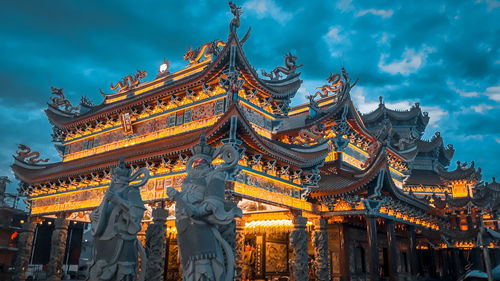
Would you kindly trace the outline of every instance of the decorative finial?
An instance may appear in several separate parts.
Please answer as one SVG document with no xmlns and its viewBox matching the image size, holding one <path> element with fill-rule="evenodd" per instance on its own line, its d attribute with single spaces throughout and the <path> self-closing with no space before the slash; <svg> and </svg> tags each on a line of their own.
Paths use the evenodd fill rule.
<svg viewBox="0 0 500 281">
<path fill-rule="evenodd" d="M 496 183 L 496 178 L 494 177 L 492 177 L 492 183 Z"/>
<path fill-rule="evenodd" d="M 243 12 L 242 13 L 241 7 L 236 6 L 231 0 L 229 3 L 230 10 L 234 17 L 233 18 L 230 23 L 230 32 L 235 31 L 240 25 L 240 17 Z"/>
<path fill-rule="evenodd" d="M 383 103 L 383 97 L 381 96 L 379 96 L 379 104 L 382 105 Z"/>
</svg>

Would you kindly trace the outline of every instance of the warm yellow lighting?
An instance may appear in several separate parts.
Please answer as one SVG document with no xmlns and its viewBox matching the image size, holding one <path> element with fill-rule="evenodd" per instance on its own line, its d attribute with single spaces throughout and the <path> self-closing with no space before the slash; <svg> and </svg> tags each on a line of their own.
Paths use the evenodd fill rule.
<svg viewBox="0 0 500 281">
<path fill-rule="evenodd" d="M 213 125 L 220 118 L 220 114 L 215 116 L 204 119 L 194 121 L 173 127 L 167 128 L 147 134 L 145 134 L 135 137 L 106 144 L 89 149 L 77 152 L 71 153 L 63 157 L 63 162 L 64 162 L 89 156 L 137 144 L 159 139 L 182 133 L 187 132 L 206 127 Z"/>
<path fill-rule="evenodd" d="M 357 168 L 362 169 L 364 168 L 362 168 L 364 164 L 363 162 L 349 155 L 344 152 L 342 155 L 342 160 L 347 163 Z"/>
<path fill-rule="evenodd" d="M 153 89 L 164 85 L 166 83 L 164 82 L 159 82 L 161 83 L 157 83 L 142 89 L 138 90 L 134 92 L 134 95 L 137 95 Z"/>
<path fill-rule="evenodd" d="M 239 99 L 240 103 L 251 110 L 255 111 L 260 114 L 264 116 L 269 119 L 273 120 L 275 119 L 274 116 L 270 115 L 272 114 L 268 112 L 266 112 L 264 110 L 257 108 L 253 106 L 252 105 L 252 104 L 245 100 Z"/>
<path fill-rule="evenodd" d="M 247 233 L 262 233 L 283 232 L 287 232 L 291 231 L 294 227 L 292 220 L 288 219 L 279 219 L 277 220 L 260 220 L 256 221 L 246 222 L 244 228 Z M 305 224 L 310 227 L 313 223 L 309 221 Z"/>
<path fill-rule="evenodd" d="M 356 146 L 351 143 L 349 143 L 348 146 L 353 149 L 357 151 L 363 155 L 367 157 L 369 157 L 369 154 L 363 150 Z"/>
<path fill-rule="evenodd" d="M 464 197 L 468 196 L 468 189 L 465 181 L 454 181 L 456 182 L 452 182 L 452 196 L 455 197 Z"/>
<path fill-rule="evenodd" d="M 342 200 L 341 200 L 335 205 L 334 210 L 335 211 L 348 211 L 352 210 L 352 207 L 346 202 Z"/>
<path fill-rule="evenodd" d="M 330 151 L 326 157 L 325 158 L 325 162 L 329 162 L 334 161 L 338 159 L 337 152 L 333 151 Z"/>
<path fill-rule="evenodd" d="M 251 123 L 252 127 L 256 133 L 268 139 L 272 139 L 272 135 L 271 131 L 270 131 L 259 126 L 254 124 L 255 123 Z"/>
<path fill-rule="evenodd" d="M 307 202 L 306 200 L 300 199 L 285 195 L 248 185 L 236 182 L 234 184 L 234 192 L 245 197 L 249 197 L 251 199 L 257 199 L 266 201 L 280 205 L 290 207 L 307 211 L 313 211 L 312 203 Z"/>
</svg>

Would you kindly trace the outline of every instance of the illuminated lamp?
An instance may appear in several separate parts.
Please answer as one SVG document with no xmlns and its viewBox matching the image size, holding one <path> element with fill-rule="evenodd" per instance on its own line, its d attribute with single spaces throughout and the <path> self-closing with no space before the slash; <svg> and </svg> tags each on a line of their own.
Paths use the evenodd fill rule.
<svg viewBox="0 0 500 281">
<path fill-rule="evenodd" d="M 169 70 L 168 69 L 170 65 L 170 62 L 164 58 L 164 60 L 161 64 L 160 63 L 159 70 L 158 76 L 165 75 L 165 74 L 169 74 Z"/>
</svg>

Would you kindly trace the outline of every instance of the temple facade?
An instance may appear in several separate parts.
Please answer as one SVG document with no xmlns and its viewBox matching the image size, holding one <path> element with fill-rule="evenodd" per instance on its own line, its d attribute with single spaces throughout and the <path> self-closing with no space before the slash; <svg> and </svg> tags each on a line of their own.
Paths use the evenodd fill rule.
<svg viewBox="0 0 500 281">
<path fill-rule="evenodd" d="M 101 91 L 103 102 L 95 106 L 86 97 L 75 107 L 65 98 L 63 89 L 53 88 L 46 114 L 53 127 L 52 137 L 62 161 L 49 163 L 26 145 L 20 145 L 11 168 L 20 183 L 19 190 L 29 201 L 30 216 L 24 224 L 22 241 L 33 241 L 36 230 L 47 219 L 53 224 L 50 252 L 45 268 L 49 280 L 61 280 L 67 249 L 68 231 L 72 224 L 89 222 L 89 213 L 99 205 L 110 182 L 110 172 L 122 155 L 133 170 L 148 167 L 151 178 L 140 192 L 147 206 L 141 239 L 147 247 L 153 243 L 155 233 L 162 233 L 160 252 L 154 255 L 163 263 L 159 280 L 180 280 L 182 271 L 179 267 L 174 207 L 166 194 L 167 187 L 180 188 L 185 176 L 189 149 L 198 143 L 200 135 L 204 132 L 208 144 L 215 148 L 228 141 L 237 141 L 241 155 L 237 173 L 226 181 L 226 199 L 233 201 L 244 211 L 243 218 L 236 221 L 236 236 L 233 243 L 236 250 L 237 279 L 244 280 L 291 278 L 295 280 L 414 280 L 417 276 L 445 280 L 455 280 L 471 269 L 490 273 L 500 262 L 500 251 L 498 225 L 500 186 L 495 181 L 488 183 L 481 180 L 481 169 L 466 163 L 459 163 L 454 171 L 449 169 L 455 149 L 437 132 L 431 140 L 421 139 L 430 119 L 417 103 L 407 111 L 387 109 L 381 97 L 379 107 L 371 113 L 361 114 L 351 99 L 351 89 L 358 81 L 351 78 L 344 68 L 329 77 L 307 103 L 297 106 L 290 105 L 301 84 L 298 59 L 290 53 L 285 56 L 284 66 L 258 73 L 245 56 L 243 47 L 250 34 L 250 30 L 240 39 L 238 35 L 240 8 L 233 6 L 227 41 L 215 40 L 185 53 L 186 68 L 170 73 L 168 60 L 162 63 L 155 77 L 146 83 L 147 73 L 140 70 L 111 85 L 109 92 Z M 25 280 L 32 250 L 29 242 L 18 254 L 16 280 Z M 217 165 L 223 160 L 215 159 L 212 164 Z"/>
</svg>

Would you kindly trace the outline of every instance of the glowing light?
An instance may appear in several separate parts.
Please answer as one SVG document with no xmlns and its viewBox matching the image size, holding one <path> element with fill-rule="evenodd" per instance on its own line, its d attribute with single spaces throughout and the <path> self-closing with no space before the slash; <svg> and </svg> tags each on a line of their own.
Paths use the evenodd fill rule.
<svg viewBox="0 0 500 281">
<path fill-rule="evenodd" d="M 277 204 L 282 206 L 286 206 L 311 212 L 313 210 L 312 204 L 303 199 L 300 199 L 285 195 L 277 193 L 260 188 L 236 182 L 235 181 L 234 186 L 234 192 L 236 193 L 252 199 L 257 199 L 266 201 Z"/>
<path fill-rule="evenodd" d="M 164 85 L 165 82 L 160 82 L 144 88 L 136 91 L 135 90 L 134 95 L 137 95 L 148 91 L 161 86 Z"/>
<path fill-rule="evenodd" d="M 129 139 L 121 140 L 92 148 L 68 154 L 64 156 L 63 162 L 81 158 L 97 154 L 125 147 L 142 143 L 167 137 L 202 128 L 210 126 L 216 123 L 216 121 L 220 118 L 220 114 L 215 116 L 208 118 L 195 121 L 187 123 L 173 127 L 167 128 L 150 133 L 134 137 Z"/>
<path fill-rule="evenodd" d="M 246 222 L 244 228 L 246 233 L 261 233 L 282 232 L 287 232 L 291 231 L 294 227 L 292 220 L 288 219 L 280 219 L 276 220 L 261 220 Z M 313 224 L 310 220 L 306 224 L 306 226 L 310 226 Z"/>
</svg>

